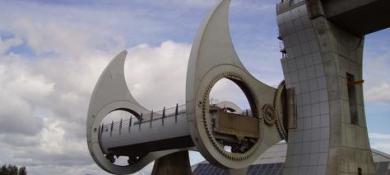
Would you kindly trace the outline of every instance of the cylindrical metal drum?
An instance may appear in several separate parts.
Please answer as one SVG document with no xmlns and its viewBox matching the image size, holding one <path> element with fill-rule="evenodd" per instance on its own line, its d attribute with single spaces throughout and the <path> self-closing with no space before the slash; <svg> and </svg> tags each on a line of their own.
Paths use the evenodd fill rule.
<svg viewBox="0 0 390 175">
<path fill-rule="evenodd" d="M 185 110 L 178 111 L 178 110 L 168 113 L 173 111 L 164 111 L 163 112 L 153 113 L 149 113 L 148 120 L 140 120 L 134 117 L 128 120 L 123 120 L 111 123 L 112 124 L 104 124 L 100 129 L 100 137 L 99 139 L 101 147 L 104 153 L 108 154 L 113 153 L 116 155 L 131 155 L 171 149 L 176 149 L 181 148 L 192 147 L 193 145 L 189 131 L 187 121 Z"/>
</svg>

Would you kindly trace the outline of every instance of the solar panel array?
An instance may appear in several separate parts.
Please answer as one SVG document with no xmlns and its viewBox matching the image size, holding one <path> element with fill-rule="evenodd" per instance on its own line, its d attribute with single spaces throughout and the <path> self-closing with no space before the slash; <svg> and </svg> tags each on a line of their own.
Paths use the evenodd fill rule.
<svg viewBox="0 0 390 175">
<path fill-rule="evenodd" d="M 247 173 L 249 175 L 282 175 L 283 164 L 284 164 L 286 154 L 287 146 L 285 142 L 276 144 L 261 155 L 254 165 L 251 165 Z M 372 149 L 372 154 L 373 158 L 376 168 L 376 175 L 390 175 L 390 155 L 386 153 L 379 151 L 375 149 Z M 210 164 L 206 161 L 200 163 L 193 167 L 195 168 L 193 172 L 194 175 L 229 175 L 228 171 L 221 168 L 218 168 Z"/>
<path fill-rule="evenodd" d="M 273 164 L 265 164 L 251 165 L 247 173 L 249 175 L 282 175 L 283 163 L 275 163 Z M 225 169 L 219 168 L 214 166 L 207 163 L 200 163 L 195 169 L 193 173 L 195 175 L 230 175 L 228 171 Z M 379 163 L 376 163 L 377 170 L 376 174 L 379 175 L 390 175 L 390 169 L 389 162 L 383 162 Z"/>
<path fill-rule="evenodd" d="M 254 165 L 250 166 L 248 171 L 248 175 L 282 175 L 283 164 L 281 163 L 276 163 L 274 164 L 264 164 Z"/>
<path fill-rule="evenodd" d="M 193 175 L 208 175 L 212 174 L 215 175 L 229 175 L 228 171 L 224 169 L 220 168 L 217 167 L 207 163 L 200 163 L 193 172 Z"/>
<path fill-rule="evenodd" d="M 273 164 L 263 164 L 249 166 L 248 175 L 282 175 L 282 171 L 283 165 L 282 163 L 277 163 Z M 205 163 L 200 163 L 196 168 L 193 173 L 195 175 L 229 175 L 229 172 L 225 169 L 219 168 L 209 164 Z"/>
</svg>

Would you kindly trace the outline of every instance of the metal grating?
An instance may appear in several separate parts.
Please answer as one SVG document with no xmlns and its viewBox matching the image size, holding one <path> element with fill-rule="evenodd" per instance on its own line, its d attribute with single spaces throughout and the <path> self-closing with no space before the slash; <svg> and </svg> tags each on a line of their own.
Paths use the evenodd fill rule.
<svg viewBox="0 0 390 175">
<path fill-rule="evenodd" d="M 248 171 L 248 175 L 282 175 L 282 170 L 283 164 L 281 163 L 277 163 L 273 164 L 265 164 L 253 165 L 249 167 Z M 200 163 L 196 168 L 193 173 L 195 175 L 211 175 L 209 174 L 216 175 L 229 175 L 229 173 L 227 170 L 220 168 L 214 166 L 206 163 Z"/>
</svg>

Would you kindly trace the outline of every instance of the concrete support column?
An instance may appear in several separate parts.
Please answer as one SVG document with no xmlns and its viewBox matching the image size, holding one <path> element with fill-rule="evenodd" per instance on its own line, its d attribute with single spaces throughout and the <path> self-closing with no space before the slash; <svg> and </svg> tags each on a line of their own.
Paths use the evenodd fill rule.
<svg viewBox="0 0 390 175">
<path fill-rule="evenodd" d="M 248 169 L 249 168 L 245 168 L 243 169 L 232 169 L 228 170 L 230 175 L 247 175 Z"/>
<path fill-rule="evenodd" d="M 357 174 L 374 174 L 375 170 L 369 144 L 365 118 L 362 88 L 362 56 L 364 37 L 354 35 L 331 23 L 325 17 L 320 15 L 310 19 L 304 1 L 284 1 L 278 7 L 278 24 L 280 32 L 280 37 L 283 41 L 286 53 L 282 60 L 283 71 L 286 79 L 286 87 L 294 90 L 297 118 L 296 125 L 289 128 L 289 138 L 286 163 L 282 173 L 287 175 L 306 174 L 326 175 Z"/>
<path fill-rule="evenodd" d="M 155 161 L 154 167 L 153 168 L 152 175 L 191 175 L 192 173 L 189 158 L 188 151 L 180 151 L 182 152 L 177 152 L 163 157 Z"/>
<path fill-rule="evenodd" d="M 375 167 L 373 163 L 368 137 L 367 128 L 364 109 L 362 66 L 362 60 L 364 41 L 364 36 L 357 36 L 331 23 L 324 17 L 312 19 L 312 23 L 315 30 L 320 49 L 321 60 L 326 78 L 326 86 L 328 94 L 330 125 L 329 155 L 328 159 L 329 163 L 327 169 L 328 174 L 375 174 Z"/>
</svg>

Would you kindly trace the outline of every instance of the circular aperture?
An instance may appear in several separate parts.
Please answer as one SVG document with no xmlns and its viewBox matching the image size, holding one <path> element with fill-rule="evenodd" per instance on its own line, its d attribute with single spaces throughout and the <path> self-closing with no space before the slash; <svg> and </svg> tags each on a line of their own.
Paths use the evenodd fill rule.
<svg viewBox="0 0 390 175">
<path fill-rule="evenodd" d="M 248 87 L 241 81 L 236 79 L 222 78 L 215 82 L 210 90 L 206 92 L 208 103 L 208 115 L 204 115 L 209 118 L 204 121 L 208 121 L 205 126 L 209 132 L 209 138 L 215 145 L 218 150 L 224 155 L 231 158 L 237 157 L 238 158 L 250 153 L 250 151 L 257 142 L 259 138 L 259 120 L 257 116 L 257 110 L 250 91 Z"/>
<path fill-rule="evenodd" d="M 111 112 L 105 116 L 101 122 L 99 129 L 99 141 L 101 144 L 109 137 L 114 137 L 130 130 L 139 121 L 137 117 L 133 111 L 123 110 L 124 109 L 119 109 Z M 112 147 L 106 147 L 102 146 L 102 149 L 106 158 L 112 163 L 119 166 L 127 166 L 136 163 L 140 158 L 141 156 L 120 154 L 111 152 Z"/>
</svg>

